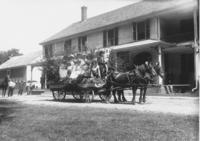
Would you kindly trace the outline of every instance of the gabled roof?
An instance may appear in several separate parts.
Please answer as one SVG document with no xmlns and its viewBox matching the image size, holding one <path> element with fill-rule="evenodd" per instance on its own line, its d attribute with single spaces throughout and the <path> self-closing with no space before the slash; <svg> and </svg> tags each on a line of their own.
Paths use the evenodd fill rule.
<svg viewBox="0 0 200 141">
<path fill-rule="evenodd" d="M 0 70 L 5 69 L 19 67 L 29 65 L 38 63 L 41 60 L 42 56 L 42 51 L 36 51 L 38 52 L 34 52 L 20 56 L 13 57 L 9 59 L 9 60 L 4 63 L 0 65 Z"/>
<path fill-rule="evenodd" d="M 107 13 L 90 18 L 84 21 L 76 22 L 47 39 L 40 44 L 45 44 L 51 41 L 68 37 L 82 33 L 96 29 L 108 26 L 113 24 L 120 23 L 124 21 L 130 20 L 147 15 L 150 15 L 158 13 L 162 11 L 170 9 L 170 8 L 179 6 L 185 2 L 190 2 L 194 0 L 145 0 L 140 2 L 117 9 Z"/>
</svg>

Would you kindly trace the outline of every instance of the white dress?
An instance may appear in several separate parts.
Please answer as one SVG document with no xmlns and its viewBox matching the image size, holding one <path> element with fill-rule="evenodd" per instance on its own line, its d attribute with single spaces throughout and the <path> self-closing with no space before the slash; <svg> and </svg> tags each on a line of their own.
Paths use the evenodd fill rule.
<svg viewBox="0 0 200 141">
<path fill-rule="evenodd" d="M 67 75 L 68 70 L 67 70 L 63 64 L 61 64 L 61 66 L 59 68 L 59 72 L 60 78 L 65 78 Z"/>
</svg>

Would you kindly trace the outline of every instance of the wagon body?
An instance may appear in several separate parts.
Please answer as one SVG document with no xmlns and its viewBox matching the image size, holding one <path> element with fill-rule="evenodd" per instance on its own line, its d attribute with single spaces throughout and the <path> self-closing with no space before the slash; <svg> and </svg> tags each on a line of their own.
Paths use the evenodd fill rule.
<svg viewBox="0 0 200 141">
<path fill-rule="evenodd" d="M 86 85 L 88 84 L 86 83 L 73 83 L 67 82 L 69 83 L 63 82 L 56 82 L 58 83 L 53 83 L 49 85 L 50 90 L 52 91 L 53 97 L 55 100 L 59 100 L 60 101 L 65 99 L 66 95 L 71 95 L 77 100 L 81 100 L 90 101 L 92 96 L 92 100 L 94 96 L 95 95 L 99 95 L 100 99 L 105 100 L 106 100 L 110 97 L 108 93 L 106 93 L 107 89 L 105 88 L 105 84 L 103 85 L 98 86 L 95 84 Z"/>
</svg>

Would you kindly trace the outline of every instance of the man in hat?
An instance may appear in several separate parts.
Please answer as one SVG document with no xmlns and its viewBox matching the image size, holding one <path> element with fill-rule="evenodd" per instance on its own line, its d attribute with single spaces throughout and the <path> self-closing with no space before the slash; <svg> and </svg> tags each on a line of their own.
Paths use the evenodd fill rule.
<svg viewBox="0 0 200 141">
<path fill-rule="evenodd" d="M 100 69 L 100 72 L 101 76 L 99 77 L 104 78 L 105 78 L 107 72 L 107 68 L 106 63 L 104 56 L 104 52 L 102 50 L 101 52 L 100 50 L 99 55 L 97 59 L 98 64 Z"/>
</svg>

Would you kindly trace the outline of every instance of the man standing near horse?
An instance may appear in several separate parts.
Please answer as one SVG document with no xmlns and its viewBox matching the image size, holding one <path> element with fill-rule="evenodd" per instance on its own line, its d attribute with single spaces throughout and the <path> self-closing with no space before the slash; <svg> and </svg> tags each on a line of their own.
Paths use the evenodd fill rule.
<svg viewBox="0 0 200 141">
<path fill-rule="evenodd" d="M 8 85 L 8 97 L 13 96 L 13 93 L 16 83 L 11 80 L 9 80 Z"/>
<path fill-rule="evenodd" d="M 105 78 L 106 76 L 106 74 L 108 70 L 106 64 L 105 58 L 104 55 L 104 51 L 100 51 L 99 54 L 98 59 L 97 57 L 97 61 L 99 66 L 100 72 L 100 76 L 101 74 L 100 78 Z"/>
<path fill-rule="evenodd" d="M 22 95 L 23 91 L 25 87 L 25 82 L 24 81 L 20 81 L 19 84 L 18 91 L 18 95 Z"/>
<path fill-rule="evenodd" d="M 5 97 L 6 91 L 8 87 L 8 83 L 10 78 L 9 74 L 8 76 L 7 74 L 0 86 L 2 89 L 2 96 Z"/>
</svg>

